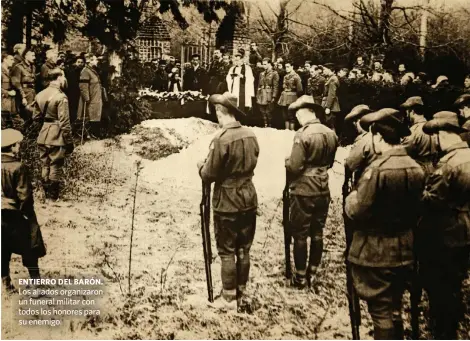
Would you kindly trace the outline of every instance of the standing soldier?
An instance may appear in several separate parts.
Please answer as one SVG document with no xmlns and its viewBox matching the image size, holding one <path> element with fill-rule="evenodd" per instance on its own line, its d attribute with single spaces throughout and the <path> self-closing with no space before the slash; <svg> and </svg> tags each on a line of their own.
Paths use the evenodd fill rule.
<svg viewBox="0 0 470 341">
<path fill-rule="evenodd" d="M 324 91 L 324 88 L 326 80 L 323 74 L 323 66 L 313 66 L 310 70 L 310 77 L 307 82 L 307 89 L 306 94 L 311 95 L 316 103 L 321 103 Z"/>
<path fill-rule="evenodd" d="M 353 183 L 356 185 L 363 172 L 378 156 L 374 150 L 372 134 L 368 131 L 364 130 L 360 123 L 360 119 L 364 116 L 372 112 L 372 110 L 364 103 L 353 108 L 351 112 L 345 117 L 345 122 L 352 122 L 357 130 L 358 135 L 355 140 L 353 145 L 345 162 L 346 173 L 353 177 Z"/>
<path fill-rule="evenodd" d="M 286 62 L 285 65 L 286 73 L 283 80 L 283 90 L 281 94 L 279 99 L 278 104 L 281 108 L 285 123 L 285 128 L 288 130 L 295 130 L 295 118 L 294 116 L 295 112 L 288 110 L 289 105 L 295 102 L 302 94 L 302 82 L 299 75 L 295 71 L 293 66 L 290 62 Z"/>
<path fill-rule="evenodd" d="M 455 101 L 454 106 L 455 106 L 459 109 L 460 113 L 460 118 L 462 123 L 462 127 L 467 130 L 465 132 L 461 133 L 460 137 L 461 135 L 462 140 L 466 141 L 469 146 L 470 146 L 470 93 L 462 95 Z"/>
<path fill-rule="evenodd" d="M 47 88 L 49 84 L 49 80 L 48 77 L 50 70 L 54 69 L 57 65 L 58 53 L 56 50 L 52 49 L 46 51 L 46 62 L 41 66 L 40 75 L 41 82 L 42 88 L 43 89 Z"/>
<path fill-rule="evenodd" d="M 437 135 L 442 156 L 438 162 L 436 171 L 428 177 L 423 198 L 428 215 L 424 224 L 420 226 L 426 239 L 423 243 L 426 249 L 426 257 L 421 257 L 420 264 L 424 278 L 423 282 L 428 293 L 433 335 L 434 339 L 457 339 L 457 329 L 460 320 L 463 316 L 462 297 L 461 290 L 463 281 L 467 275 L 470 246 L 470 150 L 467 144 L 460 139 L 459 134 L 466 131 L 459 124 L 457 115 L 452 112 L 445 111 L 436 113 L 433 118 L 423 126 L 424 133 Z"/>
<path fill-rule="evenodd" d="M 80 76 L 80 90 L 81 96 L 79 102 L 77 118 L 81 125 L 89 119 L 90 137 L 95 138 L 99 138 L 100 134 L 102 111 L 103 102 L 102 99 L 102 88 L 99 74 L 96 69 L 98 62 L 96 55 L 90 54 L 86 56 L 86 65 L 82 70 Z"/>
<path fill-rule="evenodd" d="M 48 87 L 37 95 L 35 100 L 36 106 L 33 119 L 44 122 L 37 140 L 42 168 L 41 174 L 43 187 L 47 197 L 57 201 L 59 197 L 60 188 L 63 175 L 63 168 L 65 156 L 73 151 L 73 144 L 72 133 L 69 114 L 69 106 L 67 98 L 63 91 L 66 80 L 64 73 L 61 69 L 56 68 L 49 72 L 50 83 Z"/>
<path fill-rule="evenodd" d="M 46 253 L 44 244 L 34 209 L 33 193 L 31 181 L 27 169 L 17 157 L 20 149 L 20 143 L 23 139 L 23 135 L 19 131 L 12 129 L 2 130 L 1 137 L 1 161 L 2 179 L 1 183 L 2 187 L 1 228 L 1 252 L 2 256 L 1 273 L 3 285 L 7 291 L 11 292 L 15 290 L 10 277 L 10 260 L 13 253 L 21 255 L 23 264 L 28 270 L 30 277 L 34 279 L 40 278 L 40 273 L 38 263 L 38 258 L 43 257 Z"/>
<path fill-rule="evenodd" d="M 323 96 L 322 105 L 325 109 L 325 124 L 336 132 L 336 119 L 339 114 L 340 110 L 340 106 L 338 96 L 338 91 L 340 84 L 339 79 L 333 70 L 332 71 L 333 65 L 331 64 L 325 64 L 323 71 L 323 75 L 327 77 L 327 80 L 324 87 L 324 92 Z"/>
<path fill-rule="evenodd" d="M 353 283 L 359 297 L 368 302 L 368 310 L 374 322 L 374 339 L 396 340 L 404 338 L 402 314 L 402 296 L 413 274 L 414 257 L 413 252 L 413 231 L 417 223 L 420 201 L 425 179 L 423 170 L 406 152 L 400 144 L 400 139 L 409 133 L 409 129 L 395 117 L 397 111 L 393 109 L 382 109 L 375 113 L 368 114 L 361 119 L 361 126 L 370 126 L 376 151 L 381 154 L 367 169 L 359 180 L 357 188 L 346 198 L 345 211 L 347 215 L 354 223 L 354 232 L 347 259 L 351 264 Z"/>
<path fill-rule="evenodd" d="M 227 74 L 229 68 L 226 63 L 223 62 L 222 58 L 222 54 L 220 50 L 215 50 L 213 55 L 213 59 L 210 65 L 208 72 L 208 79 L 209 77 L 208 86 L 208 95 L 217 94 L 222 94 L 225 90 L 225 78 Z"/>
<path fill-rule="evenodd" d="M 277 96 L 279 80 L 279 76 L 277 71 L 273 70 L 273 63 L 269 58 L 265 58 L 263 61 L 264 72 L 261 72 L 259 82 L 257 94 L 257 102 L 260 108 L 261 113 L 263 117 L 265 127 L 272 127 L 272 117 L 273 107 Z"/>
<path fill-rule="evenodd" d="M 35 60 L 35 53 L 29 49 L 25 49 L 23 52 L 23 61 L 15 65 L 12 69 L 10 74 L 12 85 L 16 92 L 16 108 L 18 108 L 20 116 L 26 121 L 31 120 L 31 114 L 27 108 L 33 101 L 36 94 L 35 89 L 35 84 L 36 78 L 34 62 Z"/>
<path fill-rule="evenodd" d="M 214 225 L 217 247 L 222 267 L 221 272 L 223 288 L 220 298 L 214 302 L 213 307 L 224 309 L 237 309 L 237 296 L 240 301 L 244 293 L 249 276 L 250 264 L 250 251 L 256 228 L 257 194 L 252 181 L 253 173 L 256 166 L 259 153 L 259 146 L 255 135 L 250 129 L 242 126 L 238 119 L 245 114 L 238 109 L 236 96 L 227 92 L 222 95 L 218 94 L 212 95 L 209 101 L 214 105 L 218 121 L 222 129 L 211 142 L 209 154 L 206 161 L 198 163 L 199 173 L 204 183 L 208 184 L 215 182 L 213 199 Z"/>
<path fill-rule="evenodd" d="M 406 114 L 411 125 L 410 129 L 411 134 L 403 139 L 402 144 L 410 157 L 411 157 L 421 165 L 427 177 L 434 171 L 433 161 L 437 155 L 437 141 L 427 134 L 423 132 L 423 127 L 427 121 L 424 116 L 424 104 L 422 98 L 418 96 L 407 98 L 407 100 L 400 107 L 406 110 Z"/>
<path fill-rule="evenodd" d="M 338 143 L 337 135 L 329 128 L 321 124 L 317 117 L 323 114 L 323 109 L 319 104 L 315 104 L 310 96 L 303 95 L 289 106 L 289 110 L 293 112 L 302 126 L 296 133 L 290 157 L 286 159 L 285 165 L 290 178 L 290 190 L 291 196 L 289 225 L 291 229 L 291 234 L 294 240 L 294 250 L 295 274 L 292 279 L 292 284 L 300 289 L 304 288 L 308 280 L 310 284 L 321 261 L 323 249 L 323 228 L 325 224 L 328 212 L 330 200 L 330 193 L 328 185 L 328 170 L 333 164 Z M 309 262 L 307 267 L 307 237 L 311 237 Z"/>
<path fill-rule="evenodd" d="M 12 89 L 12 86 L 10 80 L 10 71 L 12 66 L 14 62 L 14 56 L 6 54 L 2 54 L 2 101 L 1 111 L 2 119 L 2 129 L 9 128 L 13 128 L 19 130 L 21 130 L 24 122 L 15 111 L 15 101 L 16 91 Z"/>
<path fill-rule="evenodd" d="M 24 44 L 15 44 L 13 48 L 14 57 L 14 61 L 13 66 L 15 66 L 15 65 L 23 62 L 24 60 L 24 52 L 26 49 L 26 45 Z"/>
</svg>

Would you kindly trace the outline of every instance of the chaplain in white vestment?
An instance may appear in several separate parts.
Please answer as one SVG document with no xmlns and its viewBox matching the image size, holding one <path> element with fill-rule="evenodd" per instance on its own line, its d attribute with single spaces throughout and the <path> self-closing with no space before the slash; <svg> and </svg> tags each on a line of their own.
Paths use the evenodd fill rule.
<svg viewBox="0 0 470 341">
<path fill-rule="evenodd" d="M 234 65 L 230 68 L 226 78 L 228 90 L 230 93 L 236 96 L 238 101 L 237 104 L 239 109 L 245 112 L 252 107 L 252 99 L 255 95 L 254 86 L 254 78 L 251 67 L 244 62 L 245 51 L 240 48 L 234 56 Z"/>
</svg>

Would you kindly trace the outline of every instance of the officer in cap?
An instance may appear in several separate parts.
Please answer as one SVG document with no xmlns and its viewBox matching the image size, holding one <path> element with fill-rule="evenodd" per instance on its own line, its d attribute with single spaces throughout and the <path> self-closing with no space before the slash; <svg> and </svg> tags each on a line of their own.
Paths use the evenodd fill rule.
<svg viewBox="0 0 470 341">
<path fill-rule="evenodd" d="M 470 94 L 463 94 L 455 101 L 454 105 L 459 109 L 460 115 L 460 119 L 462 123 L 462 127 L 466 129 L 467 130 L 460 134 L 462 140 L 466 141 L 469 146 L 470 146 Z"/>
<path fill-rule="evenodd" d="M 221 259 L 221 273 L 223 288 L 221 295 L 213 302 L 213 307 L 223 309 L 237 309 L 237 299 L 241 302 L 249 276 L 250 264 L 250 250 L 256 229 L 257 195 L 252 179 L 259 153 L 259 147 L 256 136 L 251 129 L 242 126 L 238 120 L 245 115 L 237 106 L 237 97 L 227 92 L 223 94 L 215 94 L 209 97 L 209 103 L 215 106 L 216 115 L 221 129 L 211 142 L 209 154 L 205 161 L 198 163 L 199 173 L 204 183 L 209 184 L 214 182 L 213 209 L 214 226 L 218 253 Z"/>
<path fill-rule="evenodd" d="M 49 71 L 49 86 L 38 94 L 35 99 L 36 104 L 34 109 L 33 118 L 36 121 L 43 122 L 41 130 L 38 136 L 37 141 L 42 167 L 41 173 L 43 186 L 46 196 L 51 199 L 56 200 L 59 198 L 60 187 L 63 180 L 63 168 L 66 155 L 71 153 L 74 148 L 70 120 L 68 99 L 66 95 L 63 91 L 66 83 L 66 79 L 63 70 L 56 68 Z"/>
<path fill-rule="evenodd" d="M 423 281 L 429 297 L 431 318 L 434 339 L 456 339 L 459 322 L 463 316 L 461 288 L 468 270 L 468 265 L 470 245 L 470 150 L 467 144 L 458 136 L 466 130 L 459 126 L 458 117 L 454 112 L 444 111 L 435 114 L 433 119 L 425 124 L 422 130 L 426 133 L 437 136 L 441 155 L 436 171 L 428 178 L 423 196 L 423 200 L 429 214 L 420 226 L 426 238 L 424 250 L 429 252 L 420 255 L 420 266 L 423 276 Z"/>
<path fill-rule="evenodd" d="M 360 119 L 364 116 L 371 113 L 372 111 L 366 104 L 360 104 L 353 108 L 349 114 L 345 118 L 345 123 L 351 122 L 354 126 L 358 134 L 345 162 L 346 172 L 352 175 L 354 179 L 353 183 L 357 183 L 357 181 L 366 167 L 375 159 L 377 155 L 374 151 L 372 140 L 372 134 L 363 128 L 360 123 Z"/>
<path fill-rule="evenodd" d="M 12 253 L 16 253 L 22 256 L 22 263 L 27 268 L 31 278 L 39 278 L 40 274 L 38 264 L 38 258 L 44 256 L 46 252 L 41 233 L 36 217 L 34 209 L 33 194 L 33 190 L 30 178 L 27 169 L 17 157 L 23 136 L 19 131 L 12 129 L 4 129 L 1 133 L 2 202 L 1 213 L 1 247 L 2 257 L 1 270 L 2 282 L 5 289 L 10 292 L 15 290 L 10 277 L 10 269 L 9 265 Z"/>
<path fill-rule="evenodd" d="M 338 139 L 334 131 L 321 123 L 318 117 L 324 115 L 324 110 L 321 105 L 314 103 L 313 98 L 307 95 L 303 95 L 290 105 L 288 109 L 294 113 L 302 127 L 296 132 L 290 157 L 286 159 L 285 165 L 290 179 L 290 191 L 291 195 L 290 210 L 290 222 L 291 234 L 294 240 L 294 249 L 295 273 L 292 279 L 292 284 L 300 289 L 306 287 L 307 279 L 310 283 L 321 261 L 323 246 L 323 229 L 327 216 L 330 200 L 330 191 L 328 185 L 328 169 L 332 167 L 338 145 Z M 307 237 L 311 238 L 309 263 L 307 268 L 307 256 L 308 252 Z"/>
<path fill-rule="evenodd" d="M 403 139 L 402 144 L 405 148 L 409 156 L 418 162 L 422 166 L 427 176 L 434 171 L 433 162 L 436 157 L 437 151 L 436 145 L 437 141 L 427 134 L 423 132 L 423 126 L 427 121 L 423 114 L 425 110 L 423 101 L 420 96 L 415 96 L 407 99 L 400 107 L 406 111 L 406 113 L 410 127 L 411 134 Z"/>
<path fill-rule="evenodd" d="M 397 116 L 397 110 L 386 108 L 364 116 L 360 122 L 361 126 L 369 128 L 373 136 L 375 148 L 380 155 L 366 170 L 359 180 L 357 187 L 346 199 L 345 213 L 355 222 L 352 242 L 348 254 L 348 260 L 351 264 L 353 283 L 359 297 L 367 302 L 374 326 L 374 339 L 404 339 L 403 322 L 401 316 L 403 294 L 407 283 L 412 278 L 414 261 L 413 248 L 413 230 L 417 224 L 421 195 L 424 187 L 425 175 L 419 164 L 410 157 L 400 143 L 401 138 L 409 134 L 409 130 Z"/>
</svg>

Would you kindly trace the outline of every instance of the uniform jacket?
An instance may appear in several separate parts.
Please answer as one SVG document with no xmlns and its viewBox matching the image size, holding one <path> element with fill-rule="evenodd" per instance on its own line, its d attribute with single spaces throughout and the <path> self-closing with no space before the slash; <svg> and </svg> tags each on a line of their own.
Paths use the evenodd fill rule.
<svg viewBox="0 0 470 341">
<path fill-rule="evenodd" d="M 34 65 L 31 65 L 24 61 L 14 66 L 13 67 L 10 73 L 11 81 L 13 87 L 17 93 L 17 100 L 20 104 L 23 98 L 26 98 L 28 105 L 32 103 L 36 94 L 35 89 L 35 80 L 36 78 Z"/>
<path fill-rule="evenodd" d="M 71 66 L 65 69 L 65 73 L 68 85 L 65 91 L 69 102 L 69 109 L 71 123 L 75 121 L 77 117 L 78 106 L 80 97 L 81 96 L 80 91 L 80 79 L 81 69 L 75 66 Z"/>
<path fill-rule="evenodd" d="M 408 265 L 414 262 L 413 247 L 413 230 L 416 226 L 420 212 L 420 202 L 425 180 L 424 172 L 418 163 L 408 156 L 404 148 L 395 148 L 384 153 L 370 165 L 359 180 L 357 192 L 352 192 L 346 199 L 345 211 L 355 222 L 355 228 L 348 258 L 350 262 L 358 265 L 372 267 L 395 267 Z"/>
<path fill-rule="evenodd" d="M 437 144 L 436 137 L 427 134 L 423 132 L 423 126 L 428 121 L 423 117 L 419 117 L 410 128 L 411 134 L 403 139 L 402 144 L 405 148 L 409 156 L 416 160 L 423 168 L 426 174 L 432 173 L 434 169 L 432 163 L 437 154 Z"/>
<path fill-rule="evenodd" d="M 15 101 L 14 103 L 15 96 L 11 96 L 7 93 L 11 90 L 12 90 L 12 86 L 10 80 L 10 72 L 4 68 L 2 66 L 2 80 L 1 78 L 2 86 L 2 91 L 1 96 L 2 94 L 1 109 L 3 111 L 11 112 L 15 110 L 14 109 Z"/>
<path fill-rule="evenodd" d="M 152 88 L 160 92 L 164 92 L 168 91 L 169 87 L 169 77 L 165 70 L 159 69 L 157 69 L 156 73 L 155 71 L 155 76 L 152 83 Z"/>
<path fill-rule="evenodd" d="M 468 130 L 468 132 L 461 133 L 460 135 L 463 141 L 466 141 L 470 148 L 470 118 L 466 120 L 462 126 L 464 128 Z"/>
<path fill-rule="evenodd" d="M 329 128 L 322 124 L 316 119 L 309 122 L 297 131 L 295 137 L 290 157 L 286 162 L 286 167 L 291 177 L 290 188 L 292 194 L 303 196 L 322 196 L 329 195 L 328 176 L 327 170 L 332 167 L 338 145 L 338 139 L 335 133 Z"/>
<path fill-rule="evenodd" d="M 258 62 L 262 62 L 262 58 L 263 59 L 259 51 L 256 51 L 250 50 L 249 59 L 249 63 L 252 68 L 255 68 Z"/>
<path fill-rule="evenodd" d="M 80 121 L 83 118 L 84 102 L 87 102 L 87 106 L 86 110 L 90 121 L 98 122 L 101 121 L 102 109 L 103 104 L 102 97 L 102 88 L 99 73 L 98 75 L 97 71 L 89 66 L 85 66 L 81 71 L 79 84 L 81 96 L 80 97 L 78 110 L 77 117 Z"/>
<path fill-rule="evenodd" d="M 44 256 L 46 252 L 41 233 L 34 210 L 34 204 L 31 180 L 26 167 L 12 155 L 2 153 L 1 160 L 1 164 L 2 174 L 1 178 L 2 190 L 2 238 L 7 237 L 3 242 L 14 252 L 23 255 L 29 255 L 33 250 L 36 257 L 40 257 Z"/>
<path fill-rule="evenodd" d="M 207 86 L 207 71 L 200 66 L 196 70 L 192 67 L 189 69 L 185 70 L 183 77 L 183 91 L 202 91 L 203 94 L 206 94 Z"/>
<path fill-rule="evenodd" d="M 282 87 L 283 85 L 283 90 L 279 99 L 278 104 L 281 106 L 288 106 L 296 100 L 301 95 L 303 90 L 302 87 L 302 82 L 300 76 L 294 71 L 289 72 L 284 77 Z"/>
<path fill-rule="evenodd" d="M 356 184 L 364 171 L 373 161 L 377 159 L 380 155 L 376 154 L 374 150 L 372 135 L 370 132 L 365 132 L 357 137 L 352 147 L 346 160 L 346 166 L 354 175 L 355 182 Z"/>
<path fill-rule="evenodd" d="M 470 150 L 468 146 L 464 141 L 453 146 L 446 151 L 446 155 L 441 158 L 437 166 L 437 170 L 428 178 L 423 197 L 426 207 L 431 214 L 428 227 L 433 229 L 434 233 L 437 233 L 438 239 L 442 240 L 447 247 L 457 247 L 470 245 Z"/>
<path fill-rule="evenodd" d="M 38 119 L 42 116 L 44 119 L 44 124 L 38 136 L 37 141 L 38 145 L 63 146 L 73 143 L 69 112 L 69 104 L 66 95 L 55 85 L 50 85 L 49 87 L 39 93 L 35 98 L 36 106 L 33 116 L 34 119 Z M 47 100 L 49 102 L 45 113 L 44 111 Z"/>
<path fill-rule="evenodd" d="M 338 96 L 338 91 L 340 84 L 339 78 L 335 75 L 332 75 L 325 84 L 324 90 L 323 105 L 324 107 L 329 109 L 333 112 L 337 112 L 341 111 Z"/>
<path fill-rule="evenodd" d="M 208 94 L 220 94 L 224 92 L 226 87 L 226 76 L 231 65 L 225 63 L 221 60 L 213 60 L 209 68 L 208 73 L 208 78 L 209 78 L 207 90 Z"/>
<path fill-rule="evenodd" d="M 257 95 L 257 103 L 260 105 L 267 105 L 277 98 L 279 86 L 279 74 L 274 70 L 266 71 L 261 72 L 259 79 Z"/>
<path fill-rule="evenodd" d="M 19 54 L 15 54 L 14 57 L 14 62 L 12 66 L 12 67 L 20 63 L 24 62 L 24 58 Z"/>
<path fill-rule="evenodd" d="M 256 166 L 259 153 L 259 146 L 255 135 L 249 128 L 243 127 L 238 121 L 224 126 L 221 132 L 212 140 L 208 157 L 200 171 L 200 175 L 205 183 L 210 183 L 215 182 L 213 198 L 213 211 L 218 212 L 234 213 L 257 209 L 257 196 L 255 188 L 252 182 L 253 173 Z"/>
<path fill-rule="evenodd" d="M 55 66 L 55 65 L 49 61 L 48 61 L 41 66 L 40 75 L 41 82 L 42 88 L 43 89 L 47 88 L 50 82 L 50 81 L 48 78 L 49 72 L 56 67 Z"/>
</svg>

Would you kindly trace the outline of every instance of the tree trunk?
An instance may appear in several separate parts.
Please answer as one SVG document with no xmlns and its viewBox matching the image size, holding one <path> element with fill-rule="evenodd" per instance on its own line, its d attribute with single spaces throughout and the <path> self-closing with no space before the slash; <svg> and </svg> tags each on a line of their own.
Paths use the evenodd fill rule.
<svg viewBox="0 0 470 341">
<path fill-rule="evenodd" d="M 424 62 L 427 44 L 427 31 L 428 33 L 427 26 L 429 12 L 428 14 L 428 8 L 430 0 L 423 0 L 423 6 L 421 18 L 420 35 L 419 49 L 420 55 Z"/>
<path fill-rule="evenodd" d="M 26 18 L 26 46 L 29 48 L 31 48 L 32 36 L 32 12 L 30 8 L 27 9 Z"/>
<path fill-rule="evenodd" d="M 6 45 L 8 50 L 11 51 L 14 45 L 18 43 L 23 43 L 23 35 L 24 23 L 25 9 L 23 1 L 14 1 L 11 10 L 11 15 L 6 25 L 7 28 L 6 33 Z"/>
</svg>

